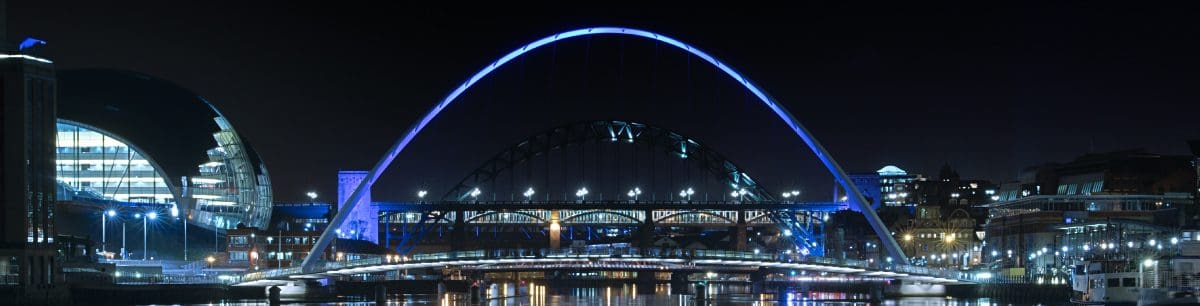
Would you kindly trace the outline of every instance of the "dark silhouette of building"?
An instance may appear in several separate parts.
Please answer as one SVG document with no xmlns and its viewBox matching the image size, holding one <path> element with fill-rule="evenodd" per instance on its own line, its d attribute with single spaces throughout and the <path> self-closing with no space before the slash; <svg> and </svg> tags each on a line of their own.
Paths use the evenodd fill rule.
<svg viewBox="0 0 1200 306">
<path fill-rule="evenodd" d="M 1068 163 L 1052 163 L 1026 168 L 1020 176 L 1017 182 L 1006 183 L 1001 187 L 1000 196 L 1002 201 L 1014 200 L 1022 197 L 1038 195 L 1088 195 L 1097 194 L 1142 195 L 1177 193 L 1194 193 L 1197 174 L 1193 163 L 1196 157 L 1155 154 L 1146 152 L 1141 149 L 1119 151 L 1081 155 Z"/>
<path fill-rule="evenodd" d="M 60 286 L 61 274 L 56 262 L 54 217 L 55 187 L 55 136 L 56 80 L 52 61 L 21 53 L 19 49 L 0 45 L 0 125 L 2 129 L 3 156 L 0 171 L 3 175 L 0 191 L 3 207 L 0 211 L 3 222 L 0 227 L 0 295 L 20 299 L 17 303 L 45 303 L 54 301 L 65 287 Z M 0 43 L 6 39 L 0 35 Z"/>
</svg>

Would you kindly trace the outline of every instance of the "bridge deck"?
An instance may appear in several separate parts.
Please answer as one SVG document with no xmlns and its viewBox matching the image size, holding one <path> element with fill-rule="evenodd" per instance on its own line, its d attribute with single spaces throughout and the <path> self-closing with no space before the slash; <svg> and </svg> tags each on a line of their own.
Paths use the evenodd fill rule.
<svg viewBox="0 0 1200 306">
<path fill-rule="evenodd" d="M 650 210 L 654 211 L 671 210 L 753 210 L 831 212 L 847 208 L 846 203 L 824 202 L 820 203 L 761 201 L 750 201 L 744 202 L 730 201 L 576 201 L 435 201 L 433 202 L 376 202 L 371 204 L 382 211 L 401 212 L 445 211 L 527 210 L 570 209 L 574 210 L 595 209 L 630 210 Z"/>
<path fill-rule="evenodd" d="M 457 266 L 469 269 L 487 270 L 491 269 L 508 271 L 521 270 L 549 270 L 572 266 L 583 270 L 593 265 L 605 270 L 620 269 L 619 265 L 626 265 L 631 271 L 654 266 L 656 270 L 670 271 L 707 270 L 719 270 L 794 269 L 936 283 L 960 283 L 973 281 L 969 274 L 951 270 L 943 270 L 896 264 L 873 264 L 865 261 L 836 259 L 788 254 L 775 254 L 748 252 L 675 249 L 603 248 L 599 249 L 578 249 L 532 250 L 526 249 L 449 252 L 411 255 L 411 257 L 395 255 L 340 262 L 326 262 L 314 271 L 304 271 L 299 267 L 261 271 L 247 274 L 241 279 L 241 285 L 253 286 L 294 279 L 309 279 L 410 269 Z"/>
</svg>

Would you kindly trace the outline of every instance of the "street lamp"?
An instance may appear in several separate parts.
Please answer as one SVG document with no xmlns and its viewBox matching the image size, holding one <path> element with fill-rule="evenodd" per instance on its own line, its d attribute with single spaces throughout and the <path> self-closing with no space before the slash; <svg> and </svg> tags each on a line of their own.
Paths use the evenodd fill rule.
<svg viewBox="0 0 1200 306">
<path fill-rule="evenodd" d="M 744 188 L 740 188 L 740 189 L 732 191 L 730 195 L 740 201 L 743 200 L 744 196 L 749 192 Z"/>
<path fill-rule="evenodd" d="M 275 238 L 271 236 L 267 236 L 266 241 L 267 239 L 268 245 L 266 246 L 270 247 L 268 246 L 273 243 L 274 239 Z M 273 257 L 269 255 L 271 254 L 267 254 L 270 256 L 268 257 Z M 276 255 L 278 255 L 277 253 Z"/>
<path fill-rule="evenodd" d="M 583 187 L 578 190 L 577 191 L 575 195 L 581 199 L 581 201 L 586 201 L 586 196 L 589 192 L 586 187 Z"/>
<path fill-rule="evenodd" d="M 143 220 L 143 260 L 148 260 L 148 220 L 153 220 L 157 218 L 158 213 L 153 211 L 145 214 L 135 214 L 135 218 L 141 216 Z"/>
<path fill-rule="evenodd" d="M 116 217 L 116 210 L 110 209 L 101 214 L 102 218 L 102 247 L 101 249 L 102 253 L 106 253 L 106 239 L 107 217 Z"/>
<path fill-rule="evenodd" d="M 788 198 L 797 197 L 800 193 L 801 192 L 797 190 L 793 190 L 791 191 L 782 193 L 783 198 L 788 199 Z"/>
<path fill-rule="evenodd" d="M 475 187 L 467 194 L 472 197 L 473 200 L 477 200 L 477 198 L 481 193 L 480 189 L 477 187 Z"/>
<path fill-rule="evenodd" d="M 638 196 L 643 193 L 642 192 L 639 187 L 636 187 L 628 191 L 627 196 L 633 198 L 633 201 L 636 202 L 638 201 Z"/>
<path fill-rule="evenodd" d="M 282 245 L 283 241 L 282 236 L 282 229 L 280 229 L 280 233 L 279 243 L 277 246 L 277 251 L 275 254 L 275 258 L 277 259 L 277 263 L 276 268 L 282 268 L 282 264 L 281 262 L 283 254 L 282 251 Z M 275 240 L 274 237 L 267 236 L 268 246 Z"/>
<path fill-rule="evenodd" d="M 693 188 L 689 187 L 687 189 L 683 190 L 681 190 L 679 194 L 681 198 L 685 198 L 686 200 L 690 202 L 691 198 L 691 197 L 695 192 Z"/>
<path fill-rule="evenodd" d="M 422 201 L 423 201 L 423 199 L 427 194 L 428 192 L 425 190 L 419 190 L 417 193 L 418 198 Z"/>
<path fill-rule="evenodd" d="M 318 196 L 318 194 L 314 191 L 310 191 L 306 193 L 306 196 L 310 198 L 310 200 L 315 201 L 315 200 Z"/>
<path fill-rule="evenodd" d="M 523 192 L 523 196 L 525 197 L 527 201 L 531 201 L 532 200 L 532 196 L 535 194 L 535 190 L 531 187 L 530 187 L 525 191 Z"/>
</svg>

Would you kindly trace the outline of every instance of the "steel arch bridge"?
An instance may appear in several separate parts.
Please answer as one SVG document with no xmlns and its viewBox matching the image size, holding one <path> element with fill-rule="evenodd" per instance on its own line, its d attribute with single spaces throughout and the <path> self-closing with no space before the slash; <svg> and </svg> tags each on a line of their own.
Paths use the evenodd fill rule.
<svg viewBox="0 0 1200 306">
<path fill-rule="evenodd" d="M 748 174 L 727 158 L 696 140 L 666 128 L 635 122 L 608 120 L 579 122 L 555 127 L 518 142 L 502 152 L 495 155 L 470 173 L 443 196 L 444 200 L 467 200 L 471 189 L 492 184 L 500 173 L 513 170 L 517 165 L 529 162 L 535 157 L 548 155 L 552 151 L 589 142 L 600 142 L 638 144 L 644 144 L 652 148 L 694 163 L 735 190 L 746 189 L 745 199 L 752 201 L 773 201 L 772 193 L 750 178 Z"/>
<path fill-rule="evenodd" d="M 316 270 L 319 259 L 335 236 L 335 229 L 341 226 L 361 199 L 402 150 L 442 111 L 480 80 L 511 61 L 533 50 L 566 39 L 598 35 L 629 36 L 649 39 L 669 45 L 698 57 L 723 72 L 741 85 L 773 112 L 805 143 L 850 196 L 851 201 L 865 216 L 891 258 L 907 263 L 907 258 L 886 227 L 874 212 L 858 187 L 854 185 L 845 172 L 832 156 L 788 110 L 746 77 L 713 56 L 679 40 L 652 32 L 637 29 L 617 27 L 593 27 L 559 33 L 534 41 L 506 54 L 477 72 L 453 90 L 415 123 L 396 141 L 368 173 L 363 181 L 339 207 L 341 207 L 303 261 L 302 267 L 305 271 Z"/>
<path fill-rule="evenodd" d="M 745 226 L 777 225 L 801 254 L 823 256 L 824 234 L 824 219 L 837 203 L 819 206 L 777 201 L 768 190 L 751 179 L 745 171 L 719 153 L 696 140 L 665 128 L 634 122 L 605 120 L 581 122 L 555 127 L 523 140 L 494 156 L 473 171 L 444 196 L 441 205 L 391 203 L 373 204 L 384 214 L 385 243 L 391 249 L 392 234 L 398 227 L 400 234 L 395 250 L 408 254 L 434 227 L 454 225 L 451 232 L 461 238 L 466 225 L 533 225 L 537 228 L 551 224 L 622 227 L 638 227 L 642 245 L 653 239 L 655 228 L 669 226 L 704 227 L 735 227 L 734 233 L 739 239 L 734 245 L 738 248 L 745 247 Z M 650 148 L 650 155 L 660 154 L 689 163 L 719 180 L 716 185 L 729 187 L 736 192 L 743 191 L 733 201 L 649 200 L 598 200 L 573 202 L 557 201 L 535 201 L 531 198 L 520 202 L 487 202 L 471 201 L 471 191 L 481 188 L 495 190 L 500 188 L 495 180 L 505 172 L 511 174 L 519 164 L 533 164 L 536 157 L 548 158 L 552 151 L 591 142 L 617 146 L 645 146 Z"/>
</svg>

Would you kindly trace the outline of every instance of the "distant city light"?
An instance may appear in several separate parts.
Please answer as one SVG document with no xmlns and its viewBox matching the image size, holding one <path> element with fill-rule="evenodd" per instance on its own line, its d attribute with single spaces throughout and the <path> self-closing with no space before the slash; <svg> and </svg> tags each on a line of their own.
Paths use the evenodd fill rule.
<svg viewBox="0 0 1200 306">
<path fill-rule="evenodd" d="M 315 200 L 318 196 L 318 194 L 314 191 L 310 191 L 306 193 L 306 196 L 310 198 L 310 200 Z"/>
</svg>

